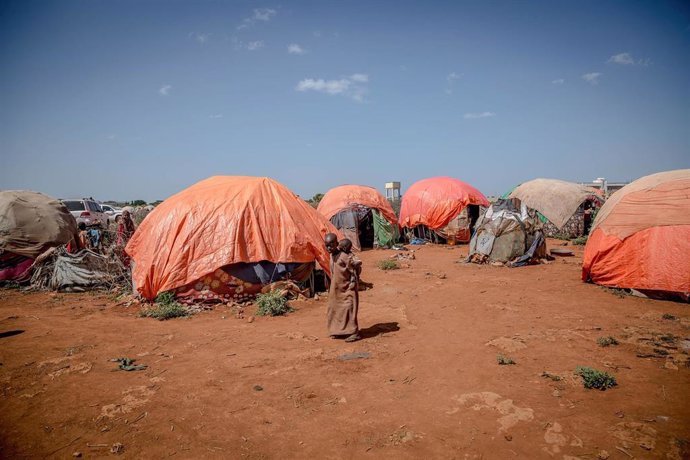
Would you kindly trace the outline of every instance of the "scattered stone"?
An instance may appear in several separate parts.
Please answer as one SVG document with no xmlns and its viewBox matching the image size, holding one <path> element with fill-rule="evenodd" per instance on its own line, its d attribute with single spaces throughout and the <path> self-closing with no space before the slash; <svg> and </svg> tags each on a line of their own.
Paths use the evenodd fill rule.
<svg viewBox="0 0 690 460">
<path fill-rule="evenodd" d="M 82 457 L 82 453 L 78 451 L 72 454 L 72 456 L 76 458 L 80 458 Z"/>
<path fill-rule="evenodd" d="M 610 455 L 607 450 L 602 450 L 597 454 L 597 458 L 601 460 L 607 460 L 610 456 Z"/>
<path fill-rule="evenodd" d="M 654 450 L 653 449 L 654 447 L 652 443 L 645 442 L 641 442 L 643 443 L 640 443 L 640 447 L 648 451 Z"/>
<path fill-rule="evenodd" d="M 371 356 L 369 352 L 351 352 L 353 353 L 348 353 L 338 356 L 338 360 L 345 361 L 357 359 L 367 359 Z"/>
<path fill-rule="evenodd" d="M 671 370 L 678 370 L 678 366 L 674 364 L 672 359 L 670 359 L 666 361 L 664 365 L 664 368 Z"/>
<path fill-rule="evenodd" d="M 114 455 L 119 455 L 123 453 L 125 449 L 123 444 L 119 443 L 116 443 L 112 445 L 111 449 L 111 453 L 116 454 Z"/>
<path fill-rule="evenodd" d="M 414 440 L 414 432 L 410 431 L 406 431 L 401 439 L 401 442 L 406 443 Z"/>
<path fill-rule="evenodd" d="M 254 391 L 263 391 L 263 387 L 259 385 L 254 385 L 253 388 Z"/>
<path fill-rule="evenodd" d="M 508 434 L 503 437 L 507 440 L 505 441 L 512 441 L 512 435 Z"/>
<path fill-rule="evenodd" d="M 254 316 L 250 316 L 247 318 L 247 322 L 249 323 L 253 323 L 253 322 L 255 318 Z"/>
</svg>

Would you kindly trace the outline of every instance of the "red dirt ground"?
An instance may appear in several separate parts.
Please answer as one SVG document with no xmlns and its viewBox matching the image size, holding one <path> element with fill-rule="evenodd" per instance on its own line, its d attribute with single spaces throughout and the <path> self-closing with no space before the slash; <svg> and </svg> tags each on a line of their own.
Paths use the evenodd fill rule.
<svg viewBox="0 0 690 460">
<path fill-rule="evenodd" d="M 456 263 L 466 255 L 468 247 L 420 247 L 409 268 L 385 272 L 375 267 L 395 251 L 365 251 L 363 278 L 375 287 L 361 294 L 360 324 L 367 339 L 351 344 L 327 338 L 325 327 L 326 300 L 293 302 L 297 310 L 286 317 L 239 319 L 225 306 L 192 317 L 161 322 L 137 316 L 139 306 L 125 308 L 104 294 L 54 294 L 0 290 L 0 457 L 69 457 L 80 451 L 84 458 L 112 456 L 111 445 L 122 443 L 125 458 L 546 458 L 688 458 L 690 434 L 690 370 L 687 366 L 690 326 L 689 305 L 618 295 L 580 280 L 581 248 L 574 257 L 559 259 L 550 264 L 515 269 Z M 614 374 L 620 385 L 607 391 L 586 390 L 573 370 L 583 364 Z M 119 372 L 108 359 L 127 356 L 149 366 L 145 371 Z M 620 341 L 619 346 L 599 347 L 596 338 L 611 335 Z M 350 352 L 369 352 L 369 358 L 344 361 L 337 357 Z M 498 353 L 514 358 L 516 365 L 497 366 Z M 563 377 L 557 382 L 541 375 L 544 371 Z M 668 352 L 668 357 L 637 357 Z M 662 314 L 673 314 L 677 319 L 663 319 Z"/>
</svg>

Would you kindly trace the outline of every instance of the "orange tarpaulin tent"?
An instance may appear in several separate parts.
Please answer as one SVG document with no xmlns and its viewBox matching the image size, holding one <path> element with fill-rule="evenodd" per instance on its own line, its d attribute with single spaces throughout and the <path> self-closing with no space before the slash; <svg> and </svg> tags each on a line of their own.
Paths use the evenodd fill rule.
<svg viewBox="0 0 690 460">
<path fill-rule="evenodd" d="M 489 202 L 481 192 L 465 182 L 449 177 L 434 177 L 417 181 L 404 193 L 401 206 L 400 217 L 400 226 L 410 228 L 419 225 L 423 225 L 433 230 L 440 229 L 444 227 L 462 211 L 467 205 L 476 205 L 489 206 Z"/>
<path fill-rule="evenodd" d="M 627 185 L 613 194 L 600 210 L 594 222 L 584 253 L 582 273 L 583 281 L 590 280 L 598 284 L 612 287 L 680 293 L 690 293 L 690 169 L 658 173 L 641 178 Z"/>
<path fill-rule="evenodd" d="M 370 247 L 387 247 L 393 244 L 399 236 L 397 218 L 389 201 L 374 188 L 360 185 L 343 185 L 329 190 L 323 197 L 319 204 L 317 210 L 328 219 L 352 242 L 354 250 L 359 251 L 363 246 Z M 362 209 L 367 211 L 362 213 Z"/>
<path fill-rule="evenodd" d="M 133 282 L 142 297 L 151 299 L 160 293 L 180 287 L 199 279 L 226 265 L 238 263 L 267 261 L 275 263 L 301 262 L 316 262 L 329 273 L 329 257 L 322 241 L 327 232 L 339 233 L 331 223 L 283 185 L 270 178 L 235 176 L 215 176 L 202 181 L 165 200 L 146 217 L 126 247 L 126 252 L 134 259 Z"/>
<path fill-rule="evenodd" d="M 379 210 L 383 215 L 387 221 L 393 224 L 397 224 L 397 218 L 388 200 L 375 189 L 373 187 L 358 185 L 343 185 L 329 190 L 323 197 L 318 206 L 317 210 L 327 218 L 330 219 L 340 211 L 354 205 L 361 205 Z"/>
</svg>

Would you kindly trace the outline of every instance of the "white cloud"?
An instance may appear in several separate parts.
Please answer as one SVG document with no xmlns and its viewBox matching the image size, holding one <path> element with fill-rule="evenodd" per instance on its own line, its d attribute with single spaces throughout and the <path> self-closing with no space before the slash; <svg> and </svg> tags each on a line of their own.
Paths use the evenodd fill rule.
<svg viewBox="0 0 690 460">
<path fill-rule="evenodd" d="M 193 32 L 189 34 L 189 37 L 201 44 L 204 44 L 210 40 L 211 34 L 209 33 L 203 33 Z"/>
<path fill-rule="evenodd" d="M 485 112 L 475 113 L 465 113 L 464 116 L 465 119 L 475 119 L 493 117 L 496 115 L 494 112 L 490 112 L 486 111 Z"/>
<path fill-rule="evenodd" d="M 319 92 L 324 92 L 330 94 L 339 94 L 345 92 L 350 86 L 352 82 L 347 79 L 334 80 L 314 79 L 304 79 L 298 83 L 297 90 L 302 92 L 312 90 Z"/>
<path fill-rule="evenodd" d="M 630 53 L 626 52 L 614 55 L 609 58 L 607 62 L 619 64 L 624 65 L 633 65 L 635 62 Z"/>
<path fill-rule="evenodd" d="M 445 90 L 446 94 L 452 94 L 455 81 L 461 78 L 463 74 L 458 74 L 454 72 L 452 72 L 446 76 L 447 85 Z"/>
<path fill-rule="evenodd" d="M 247 50 L 252 51 L 259 49 L 265 46 L 263 41 L 251 41 L 253 42 L 249 42 L 246 46 Z"/>
<path fill-rule="evenodd" d="M 209 115 L 209 118 L 214 119 L 218 119 L 223 118 L 223 114 L 219 114 L 221 113 L 217 114 L 213 114 Z"/>
<path fill-rule="evenodd" d="M 606 61 L 609 63 L 613 63 L 623 65 L 630 65 L 649 66 L 651 62 L 650 58 L 639 59 L 635 59 L 630 52 L 624 52 L 612 56 Z"/>
<path fill-rule="evenodd" d="M 237 30 L 247 29 L 252 26 L 258 21 L 262 21 L 267 22 L 277 15 L 277 11 L 275 9 L 267 8 L 259 8 L 253 10 L 252 16 L 245 18 L 242 22 L 237 28 Z"/>
<path fill-rule="evenodd" d="M 167 85 L 163 85 L 158 91 L 160 95 L 164 96 L 168 96 L 172 87 L 172 85 L 165 84 Z"/>
<path fill-rule="evenodd" d="M 592 73 L 587 73 L 581 76 L 587 82 L 592 85 L 597 85 L 599 82 L 599 78 L 602 74 L 603 73 L 595 72 L 590 72 Z"/>
<path fill-rule="evenodd" d="M 318 31 L 313 31 L 313 36 L 317 38 L 320 38 L 322 34 L 321 31 L 320 31 L 316 30 Z"/>
<path fill-rule="evenodd" d="M 289 54 L 296 54 L 301 55 L 306 53 L 306 50 L 302 48 L 299 44 L 293 43 L 288 45 L 287 49 Z"/>
<path fill-rule="evenodd" d="M 114 140 L 116 139 L 116 135 L 115 134 L 111 134 L 107 136 L 107 139 L 110 140 Z"/>
<path fill-rule="evenodd" d="M 563 85 L 565 81 L 564 79 L 555 79 L 550 82 L 554 85 Z"/>
<path fill-rule="evenodd" d="M 356 73 L 350 76 L 332 80 L 318 79 L 314 79 L 310 78 L 302 80 L 297 85 L 296 90 L 301 92 L 312 91 L 324 93 L 332 95 L 346 95 L 359 102 L 365 102 L 365 97 L 368 89 L 363 85 L 368 82 L 368 75 Z"/>
<path fill-rule="evenodd" d="M 270 21 L 273 17 L 277 15 L 277 11 L 275 9 L 265 8 L 260 8 L 258 9 L 254 9 L 253 14 L 254 12 L 253 19 L 263 21 Z"/>
</svg>

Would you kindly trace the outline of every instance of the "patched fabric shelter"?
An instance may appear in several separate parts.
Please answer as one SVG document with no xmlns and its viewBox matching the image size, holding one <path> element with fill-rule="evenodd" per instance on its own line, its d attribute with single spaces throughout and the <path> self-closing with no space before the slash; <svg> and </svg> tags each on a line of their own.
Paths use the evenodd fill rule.
<svg viewBox="0 0 690 460">
<path fill-rule="evenodd" d="M 78 231 L 76 221 L 64 204 L 58 200 L 42 193 L 30 191 L 0 191 L 0 280 L 24 280 L 34 259 L 50 248 L 66 244 L 77 237 Z"/>
<path fill-rule="evenodd" d="M 603 200 L 601 196 L 591 188 L 574 183 L 555 179 L 547 179 L 539 178 L 521 184 L 503 197 L 516 198 L 529 207 L 538 211 L 544 223 L 544 232 L 546 236 L 560 236 L 574 238 L 585 234 L 591 223 L 587 220 L 590 215 L 590 209 L 601 206 Z"/>
<path fill-rule="evenodd" d="M 316 261 L 324 271 L 329 272 L 329 256 L 323 244 L 325 234 L 331 232 L 341 235 L 329 221 L 283 185 L 270 178 L 238 176 L 215 176 L 198 183 L 165 200 L 145 218 L 126 247 L 126 251 L 134 261 L 132 277 L 135 288 L 144 297 L 150 299 L 165 291 L 174 291 L 180 297 L 193 297 L 203 300 L 220 300 L 244 298 L 259 292 L 264 285 L 286 278 L 301 281 L 310 275 Z"/>
<path fill-rule="evenodd" d="M 479 215 L 479 206 L 488 207 L 489 203 L 485 196 L 473 186 L 454 178 L 441 176 L 424 179 L 414 183 L 403 195 L 399 219 L 401 227 L 410 229 L 420 226 L 430 229 L 443 238 L 466 242 L 470 240 L 472 225 Z"/>
<path fill-rule="evenodd" d="M 583 256 L 582 279 L 609 287 L 626 288 L 659 293 L 674 293 L 688 299 L 690 291 L 690 168 L 659 173 L 643 177 L 627 185 L 613 194 L 600 210 L 594 222 Z"/>
<path fill-rule="evenodd" d="M 388 200 L 373 187 L 358 185 L 343 185 L 329 190 L 323 197 L 319 204 L 317 210 L 328 219 L 348 238 L 353 242 L 353 247 L 357 250 L 369 247 L 390 247 L 399 237 L 397 217 Z"/>
<path fill-rule="evenodd" d="M 546 244 L 542 231 L 542 224 L 535 211 L 529 208 L 523 203 L 516 207 L 516 200 L 506 199 L 500 199 L 488 207 L 478 220 L 470 244 L 468 261 L 478 263 L 507 263 L 511 266 L 520 266 L 532 263 L 538 263 L 540 259 L 546 258 Z"/>
</svg>

